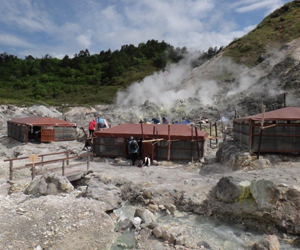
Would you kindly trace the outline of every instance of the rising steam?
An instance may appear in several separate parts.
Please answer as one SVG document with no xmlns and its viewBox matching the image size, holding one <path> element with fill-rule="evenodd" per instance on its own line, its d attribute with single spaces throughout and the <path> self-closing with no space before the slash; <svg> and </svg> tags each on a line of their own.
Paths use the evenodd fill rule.
<svg viewBox="0 0 300 250">
<path fill-rule="evenodd" d="M 154 103 L 161 109 L 165 110 L 169 113 L 172 113 L 172 108 L 182 100 L 193 98 L 198 100 L 197 105 L 203 107 L 207 105 L 212 106 L 217 104 L 218 108 L 226 110 L 225 104 L 235 108 L 238 102 L 242 103 L 241 100 L 244 96 L 252 96 L 251 98 L 262 99 L 261 95 L 271 97 L 283 93 L 276 78 L 271 80 L 268 76 L 275 66 L 286 58 L 286 54 L 280 52 L 276 53 L 272 52 L 266 60 L 255 67 L 249 68 L 243 65 L 236 64 L 229 58 L 225 58 L 220 54 L 209 61 L 196 68 L 192 69 L 192 61 L 200 56 L 199 54 L 190 54 L 178 63 L 167 66 L 165 71 L 161 71 L 145 78 L 140 82 L 135 82 L 124 91 L 119 91 L 117 94 L 116 103 L 117 107 L 132 108 L 141 106 L 147 101 Z M 186 106 L 184 112 L 189 112 L 192 108 Z"/>
</svg>

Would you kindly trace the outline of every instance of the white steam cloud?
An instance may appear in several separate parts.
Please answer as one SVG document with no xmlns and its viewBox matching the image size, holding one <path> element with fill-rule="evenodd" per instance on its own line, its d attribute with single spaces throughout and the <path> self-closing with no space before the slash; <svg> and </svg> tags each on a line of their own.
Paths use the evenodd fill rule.
<svg viewBox="0 0 300 250">
<path fill-rule="evenodd" d="M 205 107 L 207 105 L 214 106 L 222 112 L 224 112 L 237 108 L 238 103 L 245 103 L 242 98 L 249 97 L 250 99 L 264 100 L 264 98 L 275 98 L 279 96 L 284 92 L 281 88 L 281 84 L 277 78 L 268 75 L 278 72 L 274 67 L 284 61 L 292 51 L 286 50 L 287 51 L 267 52 L 266 59 L 255 67 L 249 68 L 243 65 L 236 64 L 229 58 L 225 58 L 221 54 L 206 62 L 199 67 L 192 69 L 191 62 L 201 55 L 197 54 L 189 55 L 186 58 L 177 64 L 168 65 L 165 72 L 159 72 L 147 77 L 143 81 L 133 83 L 127 90 L 118 92 L 116 102 L 117 107 L 121 109 L 126 107 L 132 110 L 142 105 L 147 101 L 152 102 L 171 116 L 177 108 L 179 103 L 190 98 L 197 99 L 192 108 L 192 102 L 184 102 L 188 104 L 179 108 L 187 114 L 195 108 Z M 239 107 L 242 109 L 247 110 L 247 107 Z"/>
<path fill-rule="evenodd" d="M 180 62 L 176 64 L 168 65 L 165 71 L 161 71 L 147 77 L 140 82 L 135 82 L 125 91 L 118 92 L 117 97 L 116 104 L 118 107 L 127 106 L 138 106 L 144 104 L 147 100 L 156 104 L 162 108 L 168 110 L 170 110 L 173 106 L 179 100 L 191 98 L 197 98 L 201 100 L 204 105 L 208 104 L 212 104 L 214 95 L 215 95 L 218 88 L 216 82 L 212 80 L 202 80 L 201 77 L 195 76 L 191 70 L 191 61 L 195 58 L 200 56 L 199 52 L 192 55 L 190 55 Z"/>
</svg>

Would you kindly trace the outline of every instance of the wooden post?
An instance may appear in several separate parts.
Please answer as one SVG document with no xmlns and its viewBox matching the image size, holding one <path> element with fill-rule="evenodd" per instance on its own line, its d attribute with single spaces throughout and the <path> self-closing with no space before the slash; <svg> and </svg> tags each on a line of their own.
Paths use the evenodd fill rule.
<svg viewBox="0 0 300 250">
<path fill-rule="evenodd" d="M 153 140 L 155 137 L 155 126 L 153 126 Z"/>
<path fill-rule="evenodd" d="M 90 155 L 88 155 L 87 158 L 87 172 L 89 170 L 90 166 Z"/>
<path fill-rule="evenodd" d="M 275 110 L 275 104 L 272 104 L 273 110 Z"/>
<path fill-rule="evenodd" d="M 29 139 L 28 136 L 29 138 L 28 127 L 29 126 L 25 126 L 25 132 L 26 130 L 25 134 L 26 133 L 25 139 L 25 143 L 28 143 Z"/>
<path fill-rule="evenodd" d="M 170 158 L 170 123 L 168 126 L 168 144 L 167 159 L 169 162 Z"/>
<path fill-rule="evenodd" d="M 217 136 L 218 138 L 217 127 L 217 122 L 215 122 L 215 131 L 216 141 L 216 145 L 218 145 L 218 141 Z"/>
<path fill-rule="evenodd" d="M 9 164 L 10 170 L 9 179 L 12 180 L 13 180 L 13 162 L 11 159 Z"/>
<path fill-rule="evenodd" d="M 265 110 L 266 106 L 264 104 L 262 108 L 263 109 L 262 116 L 261 124 L 260 128 L 259 139 L 258 147 L 257 158 L 258 160 L 260 155 L 260 150 L 261 144 L 262 134 L 264 122 L 264 118 Z"/>
<path fill-rule="evenodd" d="M 250 124 L 249 122 L 249 149 L 250 151 L 252 147 L 253 137 L 253 129 L 254 131 L 253 120 Z"/>
<path fill-rule="evenodd" d="M 235 120 L 237 117 L 237 111 L 235 109 Z"/>
<path fill-rule="evenodd" d="M 191 162 L 193 162 L 193 126 L 191 126 Z"/>
<path fill-rule="evenodd" d="M 199 139 L 198 134 L 197 127 L 195 127 L 195 132 L 196 136 L 197 146 L 198 160 L 200 161 L 200 152 L 199 143 Z"/>
<path fill-rule="evenodd" d="M 142 136 L 142 140 L 144 140 L 143 126 L 143 122 L 141 122 L 141 130 Z"/>
<path fill-rule="evenodd" d="M 213 147 L 211 146 L 211 142 L 212 130 L 212 125 L 210 121 L 210 147 Z"/>
<path fill-rule="evenodd" d="M 286 93 L 283 93 L 284 99 L 284 107 L 286 107 Z"/>
<path fill-rule="evenodd" d="M 69 165 L 69 161 L 70 151 L 68 151 L 70 150 L 66 151 L 66 157 L 68 158 L 67 161 L 67 165 Z"/>
<path fill-rule="evenodd" d="M 63 159 L 62 164 L 62 176 L 66 175 L 65 174 L 65 161 Z"/>
<path fill-rule="evenodd" d="M 158 159 L 158 142 L 155 146 L 156 154 L 156 159 Z M 156 139 L 158 139 L 158 129 L 156 129 Z"/>
<path fill-rule="evenodd" d="M 31 169 L 32 173 L 32 179 L 36 178 L 35 177 L 35 162 L 38 161 L 38 155 L 36 154 L 34 155 L 30 155 L 28 158 L 29 162 L 32 162 L 32 171 Z"/>
<path fill-rule="evenodd" d="M 202 130 L 202 122 L 200 122 L 200 130 Z"/>
<path fill-rule="evenodd" d="M 32 179 L 36 178 L 35 177 L 35 164 L 36 163 L 32 162 Z"/>
</svg>

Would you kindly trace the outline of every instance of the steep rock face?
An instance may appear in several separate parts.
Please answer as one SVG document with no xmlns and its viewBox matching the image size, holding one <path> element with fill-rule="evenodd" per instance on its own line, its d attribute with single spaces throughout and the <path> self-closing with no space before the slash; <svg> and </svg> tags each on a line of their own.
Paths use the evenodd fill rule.
<svg viewBox="0 0 300 250">
<path fill-rule="evenodd" d="M 280 49 L 268 51 L 261 62 L 250 68 L 234 63 L 230 58 L 226 58 L 223 53 L 218 54 L 217 56 L 195 69 L 191 72 L 189 78 L 183 83 L 182 88 L 199 85 L 203 93 L 207 93 L 207 97 L 201 97 L 202 101 L 209 96 L 210 101 L 209 105 L 215 105 L 221 113 L 229 112 L 233 113 L 237 109 L 239 116 L 245 116 L 260 113 L 262 104 L 265 104 L 270 111 L 274 103 L 276 109 L 283 107 L 284 101 L 282 93 L 288 92 L 286 103 L 291 106 L 299 105 L 300 92 L 299 87 L 300 77 L 299 73 L 300 65 L 300 38 L 297 38 Z"/>
</svg>

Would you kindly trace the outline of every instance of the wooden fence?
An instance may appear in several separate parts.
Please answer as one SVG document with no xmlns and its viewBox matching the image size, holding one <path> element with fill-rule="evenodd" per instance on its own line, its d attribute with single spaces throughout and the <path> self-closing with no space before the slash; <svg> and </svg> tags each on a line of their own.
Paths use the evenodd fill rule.
<svg viewBox="0 0 300 250">
<path fill-rule="evenodd" d="M 94 155 L 93 153 L 87 153 L 82 155 L 70 156 L 70 151 L 63 151 L 65 152 L 47 153 L 49 154 L 34 155 L 32 156 L 36 156 L 37 160 L 41 160 L 39 161 L 33 161 L 30 163 L 25 164 L 24 166 L 16 167 L 13 166 L 14 161 L 29 159 L 35 157 L 29 157 L 31 156 L 17 158 L 5 159 L 4 162 L 9 162 L 9 181 L 13 180 L 13 175 L 14 171 L 29 168 L 31 169 L 31 176 L 33 180 L 36 175 L 39 175 L 48 172 L 52 172 L 56 171 L 60 169 L 62 170 L 62 174 L 64 177 L 66 169 L 69 168 L 77 166 L 82 165 L 82 162 L 80 162 L 70 163 L 70 160 L 78 159 L 80 158 L 87 157 L 87 170 L 89 170 L 90 164 L 90 157 Z M 54 163 L 58 163 L 61 162 L 61 167 L 57 167 L 45 170 L 41 169 L 37 171 L 35 166 L 42 166 Z M 58 155 L 62 155 L 63 153 L 65 157 L 54 159 L 49 160 L 45 160 L 45 157 L 49 156 Z"/>
</svg>

